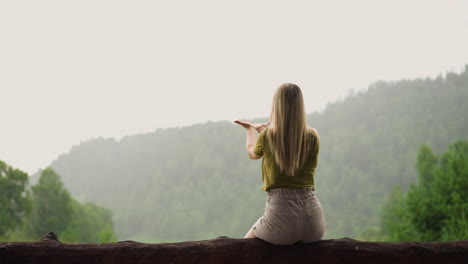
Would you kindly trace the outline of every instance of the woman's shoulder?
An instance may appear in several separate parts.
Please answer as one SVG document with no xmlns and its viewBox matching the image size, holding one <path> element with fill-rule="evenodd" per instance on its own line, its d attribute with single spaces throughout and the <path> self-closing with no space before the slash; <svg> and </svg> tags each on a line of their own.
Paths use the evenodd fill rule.
<svg viewBox="0 0 468 264">
<path fill-rule="evenodd" d="M 316 129 L 314 128 L 308 127 L 307 130 L 308 137 L 310 138 L 311 142 L 316 142 L 316 143 L 320 142 L 320 137 Z"/>
<path fill-rule="evenodd" d="M 318 131 L 316 129 L 311 127 L 307 127 L 307 131 L 309 135 L 312 135 L 318 138 L 319 136 Z"/>
<path fill-rule="evenodd" d="M 268 128 L 266 128 L 258 134 L 258 139 L 264 141 L 268 138 Z"/>
</svg>

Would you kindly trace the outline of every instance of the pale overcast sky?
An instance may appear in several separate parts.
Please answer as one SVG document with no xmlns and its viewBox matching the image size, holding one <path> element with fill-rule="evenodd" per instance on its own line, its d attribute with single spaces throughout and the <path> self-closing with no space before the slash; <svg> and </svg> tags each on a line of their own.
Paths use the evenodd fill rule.
<svg viewBox="0 0 468 264">
<path fill-rule="evenodd" d="M 268 116 L 273 92 L 283 82 L 294 82 L 302 88 L 308 113 L 321 109 L 328 103 L 347 95 L 351 89 L 361 90 L 378 80 L 392 80 L 435 76 L 450 71 L 461 72 L 468 61 L 468 1 L 439 0 L 343 1 L 214 1 L 61 1 L 0 1 L 0 160 L 30 173 L 47 166 L 58 156 L 83 141 L 98 136 L 120 138 L 126 135 L 153 131 L 157 128 L 188 125 L 201 122 Z"/>
</svg>

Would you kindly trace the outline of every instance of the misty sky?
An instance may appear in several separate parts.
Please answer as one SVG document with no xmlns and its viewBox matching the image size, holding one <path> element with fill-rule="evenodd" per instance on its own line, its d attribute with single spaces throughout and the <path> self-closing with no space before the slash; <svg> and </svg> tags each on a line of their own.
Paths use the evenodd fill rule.
<svg viewBox="0 0 468 264">
<path fill-rule="evenodd" d="M 308 112 L 323 109 L 327 103 L 347 95 L 351 89 L 361 90 L 378 80 L 393 80 L 433 76 L 450 71 L 460 72 L 468 62 L 468 1 L 422 1 L 402 0 L 384 1 L 250 1 L 186 1 L 61 1 L 1 1 L 0 6 L 0 160 L 30 173 L 47 166 L 57 157 L 82 141 L 99 136 L 120 138 L 126 135 L 153 131 L 157 128 L 188 125 L 200 122 L 268 116 L 274 90 L 283 82 L 294 82 L 302 88 Z"/>
</svg>

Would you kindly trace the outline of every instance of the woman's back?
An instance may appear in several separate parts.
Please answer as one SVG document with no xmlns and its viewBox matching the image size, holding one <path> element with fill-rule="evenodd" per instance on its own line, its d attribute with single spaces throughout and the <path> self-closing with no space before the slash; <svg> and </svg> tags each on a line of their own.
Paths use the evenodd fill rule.
<svg viewBox="0 0 468 264">
<path fill-rule="evenodd" d="M 297 170 L 294 176 L 289 176 L 282 172 L 279 165 L 276 160 L 275 155 L 271 148 L 268 138 L 268 129 L 266 129 L 259 134 L 257 141 L 254 147 L 254 153 L 259 156 L 263 156 L 262 165 L 262 175 L 263 183 L 262 190 L 267 191 L 274 188 L 295 188 L 314 187 L 314 175 L 318 160 L 319 148 L 319 137 L 317 132 L 315 129 L 309 128 L 307 130 L 308 142 L 308 151 L 307 156 L 302 167 Z"/>
</svg>

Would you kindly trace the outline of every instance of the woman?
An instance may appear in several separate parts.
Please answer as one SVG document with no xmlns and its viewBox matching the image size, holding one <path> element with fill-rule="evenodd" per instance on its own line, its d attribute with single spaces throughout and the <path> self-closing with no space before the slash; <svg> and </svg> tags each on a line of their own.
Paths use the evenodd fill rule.
<svg viewBox="0 0 468 264">
<path fill-rule="evenodd" d="M 289 245 L 297 242 L 304 243 L 316 241 L 322 238 L 326 226 L 322 207 L 315 192 L 314 183 L 314 176 L 319 150 L 319 135 L 315 129 L 307 127 L 305 109 L 302 94 L 300 89 L 296 84 L 284 83 L 276 90 L 273 100 L 270 122 L 253 124 L 247 121 L 239 120 L 233 121 L 247 129 L 247 142 L 246 146 L 248 154 L 251 159 L 259 159 L 263 156 L 262 165 L 262 175 L 263 183 L 262 190 L 267 191 L 267 200 L 264 213 L 246 234 L 244 238 L 252 238 L 256 237 L 271 243 L 279 245 Z M 271 121 L 271 128 L 267 127 Z"/>
</svg>

